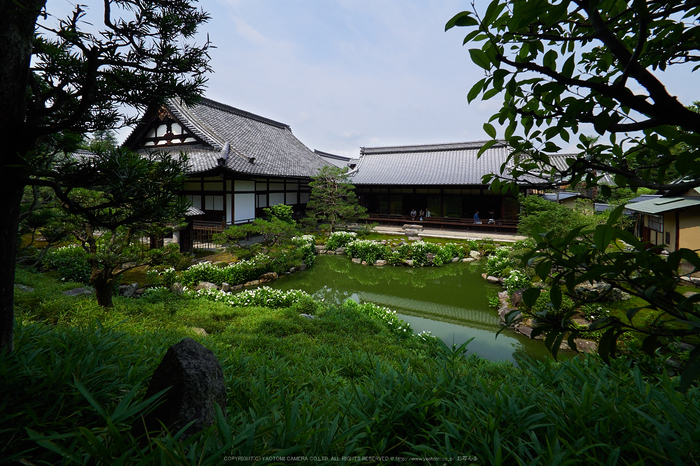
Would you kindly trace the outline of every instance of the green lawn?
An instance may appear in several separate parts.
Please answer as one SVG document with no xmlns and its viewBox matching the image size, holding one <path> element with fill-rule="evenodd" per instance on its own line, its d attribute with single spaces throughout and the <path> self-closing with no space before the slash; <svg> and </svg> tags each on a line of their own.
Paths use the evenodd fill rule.
<svg viewBox="0 0 700 466">
<path fill-rule="evenodd" d="M 700 455 L 700 391 L 696 386 L 683 395 L 677 391 L 678 380 L 667 375 L 649 375 L 619 359 L 608 366 L 592 355 L 560 363 L 521 363 L 521 368 L 465 356 L 429 338 L 405 337 L 357 305 L 328 306 L 306 300 L 287 308 L 233 307 L 200 299 L 115 299 L 115 309 L 101 310 L 91 298 L 68 298 L 59 293 L 73 286 L 19 269 L 16 281 L 36 290 L 16 292 L 17 321 L 15 354 L 0 356 L 0 456 L 6 460 L 34 464 L 223 464 L 224 457 L 281 456 L 329 457 L 320 463 L 339 464 L 330 457 L 367 456 L 389 465 L 392 458 L 440 458 L 455 464 L 554 464 L 690 464 Z M 172 433 L 145 443 L 131 437 L 130 427 L 145 407 L 138 404 L 150 376 L 168 347 L 184 337 L 193 337 L 212 350 L 222 364 L 228 395 L 227 414 L 219 417 L 216 426 L 184 442 L 175 441 Z M 209 336 L 196 335 L 192 327 L 204 328 Z M 314 314 L 315 319 L 302 318 L 301 313 Z M 276 463 L 261 459 L 254 464 Z"/>
</svg>

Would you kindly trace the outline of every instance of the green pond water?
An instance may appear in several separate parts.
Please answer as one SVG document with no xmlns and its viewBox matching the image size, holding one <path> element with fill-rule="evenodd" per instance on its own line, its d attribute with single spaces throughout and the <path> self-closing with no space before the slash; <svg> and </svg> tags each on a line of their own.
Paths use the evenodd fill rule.
<svg viewBox="0 0 700 466">
<path fill-rule="evenodd" d="M 461 344 L 469 339 L 475 338 L 468 346 L 468 353 L 475 353 L 488 360 L 517 362 L 515 356 L 519 354 L 540 360 L 550 356 L 541 341 L 533 340 L 506 329 L 496 339 L 496 332 L 501 329 L 496 311 L 488 307 L 488 297 L 501 290 L 500 286 L 487 283 L 481 276 L 482 266 L 476 263 L 454 263 L 439 267 L 410 268 L 406 267 L 376 267 L 353 264 L 347 256 L 319 255 L 315 265 L 304 271 L 291 274 L 272 283 L 271 287 L 285 290 L 301 289 L 326 302 L 340 303 L 349 298 L 359 302 L 370 302 L 393 309 L 404 320 L 410 323 L 415 333 L 427 331 L 440 338 L 449 346 Z"/>
</svg>

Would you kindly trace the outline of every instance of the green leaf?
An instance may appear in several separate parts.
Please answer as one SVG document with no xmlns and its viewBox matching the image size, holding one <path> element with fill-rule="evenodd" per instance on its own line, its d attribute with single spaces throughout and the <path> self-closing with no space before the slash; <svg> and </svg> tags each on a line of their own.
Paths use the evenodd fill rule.
<svg viewBox="0 0 700 466">
<path fill-rule="evenodd" d="M 506 327 L 510 327 L 512 325 L 517 322 L 520 322 L 523 318 L 522 313 L 518 310 L 514 310 L 509 312 L 505 315 L 505 321 Z"/>
<path fill-rule="evenodd" d="M 81 464 L 83 461 L 79 456 L 62 446 L 50 441 L 52 439 L 62 439 L 71 437 L 73 434 L 68 434 L 45 436 L 29 428 L 25 428 L 30 439 L 39 445 L 61 456 L 65 459 L 70 459 L 77 464 Z"/>
<path fill-rule="evenodd" d="M 518 121 L 514 120 L 510 122 L 505 131 L 504 137 L 506 141 L 510 140 L 514 132 L 517 127 L 517 122 Z"/>
<path fill-rule="evenodd" d="M 594 243 L 596 247 L 600 252 L 604 252 L 610 244 L 615 238 L 615 229 L 606 225 L 597 225 L 594 233 Z"/>
<path fill-rule="evenodd" d="M 553 286 L 550 291 L 550 298 L 551 302 L 554 307 L 554 308 L 558 309 L 561 307 L 562 301 L 562 294 L 561 289 L 557 286 Z"/>
<path fill-rule="evenodd" d="M 562 75 L 569 78 L 572 77 L 573 73 L 575 69 L 575 55 L 571 55 L 565 62 L 562 69 Z"/>
<path fill-rule="evenodd" d="M 467 96 L 467 102 L 470 103 L 474 100 L 483 89 L 485 81 L 485 78 L 477 82 L 470 90 Z"/>
<path fill-rule="evenodd" d="M 541 288 L 529 288 L 524 291 L 522 295 L 523 301 L 526 305 L 530 307 L 534 306 L 537 300 L 541 293 Z"/>
<path fill-rule="evenodd" d="M 588 327 L 588 331 L 593 331 L 605 328 L 609 326 L 611 321 L 612 320 L 608 317 L 603 317 L 592 322 Z"/>
<path fill-rule="evenodd" d="M 578 352 L 578 350 L 575 339 L 576 340 L 579 334 L 578 330 L 573 332 L 571 332 L 567 339 L 567 341 L 569 346 L 573 351 Z"/>
<path fill-rule="evenodd" d="M 506 5 L 499 0 L 492 0 L 487 8 L 486 12 L 483 17 L 482 22 L 482 26 L 489 26 L 501 12 Z"/>
<path fill-rule="evenodd" d="M 497 140 L 493 139 L 489 141 L 488 141 L 482 146 L 477 155 L 480 156 L 487 150 L 495 144 L 497 143 Z"/>
<path fill-rule="evenodd" d="M 544 281 L 549 275 L 551 271 L 552 265 L 551 261 L 547 260 L 543 260 L 536 264 L 535 271 L 537 275 L 540 279 Z"/>
<path fill-rule="evenodd" d="M 612 120 L 609 114 L 602 113 L 595 117 L 593 122 L 595 131 L 601 135 L 605 134 L 609 127 Z"/>
<path fill-rule="evenodd" d="M 463 41 L 463 45 L 465 45 L 469 42 L 473 41 L 478 42 L 487 39 L 487 37 L 478 29 L 474 29 L 464 37 Z"/>
<path fill-rule="evenodd" d="M 690 264 L 696 269 L 694 270 L 700 269 L 700 258 L 696 252 L 685 248 L 680 249 L 670 254 L 667 260 L 668 264 L 673 268 L 678 268 L 683 260 L 687 261 Z"/>
<path fill-rule="evenodd" d="M 566 333 L 552 330 L 549 330 L 545 339 L 545 344 L 556 361 L 557 355 L 560 348 L 562 342 L 566 335 Z"/>
<path fill-rule="evenodd" d="M 486 122 L 483 126 L 484 131 L 492 138 L 495 139 L 496 137 L 496 129 L 491 124 L 487 123 Z"/>
<path fill-rule="evenodd" d="M 490 70 L 491 66 L 491 63 L 489 59 L 487 54 L 481 49 L 469 49 L 470 56 L 472 61 L 477 65 L 486 70 Z"/>
<path fill-rule="evenodd" d="M 681 376 L 681 381 L 679 387 L 680 391 L 684 393 L 689 389 L 695 379 L 697 379 L 700 375 L 700 347 L 696 347 L 690 354 L 687 364 Z"/>
<path fill-rule="evenodd" d="M 534 339 L 545 332 L 545 327 L 543 326 L 536 326 L 532 331 L 530 336 L 533 340 Z"/>
<path fill-rule="evenodd" d="M 89 392 L 87 388 L 79 381 L 74 377 L 74 385 L 78 390 L 84 397 L 88 402 L 101 416 L 106 417 L 106 413 L 104 409 L 92 396 Z"/>
<path fill-rule="evenodd" d="M 454 27 L 460 27 L 477 26 L 478 24 L 477 20 L 473 17 L 471 12 L 467 11 L 463 11 L 457 14 L 446 23 L 445 27 L 445 31 L 446 31 Z"/>
<path fill-rule="evenodd" d="M 629 321 L 631 322 L 635 315 L 641 310 L 646 309 L 645 307 L 635 307 L 627 310 L 626 315 Z"/>
<path fill-rule="evenodd" d="M 599 340 L 599 354 L 605 363 L 610 363 L 610 357 L 614 356 L 616 347 L 617 337 L 617 329 L 613 327 L 607 330 Z"/>
<path fill-rule="evenodd" d="M 496 88 L 492 88 L 485 92 L 482 98 L 482 100 L 488 100 L 501 92 L 501 89 Z"/>
<path fill-rule="evenodd" d="M 653 356 L 655 352 L 660 346 L 658 339 L 656 335 L 648 335 L 643 341 L 642 346 L 642 350 L 650 356 Z"/>
<path fill-rule="evenodd" d="M 553 70 L 556 70 L 556 59 L 558 55 L 556 51 L 552 50 L 549 50 L 545 55 L 543 59 L 543 64 L 544 66 Z"/>
<path fill-rule="evenodd" d="M 619 206 L 617 207 L 611 211 L 608 219 L 606 223 L 607 226 L 611 228 L 617 223 L 622 214 L 624 210 L 624 206 Z M 608 186 L 608 190 L 610 189 Z"/>
</svg>

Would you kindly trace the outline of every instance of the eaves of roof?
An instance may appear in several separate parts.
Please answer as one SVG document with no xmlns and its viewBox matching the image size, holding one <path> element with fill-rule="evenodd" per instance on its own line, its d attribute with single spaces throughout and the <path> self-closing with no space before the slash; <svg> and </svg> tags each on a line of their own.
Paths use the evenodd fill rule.
<svg viewBox="0 0 700 466">
<path fill-rule="evenodd" d="M 314 153 L 320 157 L 326 162 L 337 167 L 343 168 L 348 166 L 348 165 L 352 159 L 351 157 L 338 155 L 325 152 L 317 150 L 314 150 Z"/>
<path fill-rule="evenodd" d="M 660 198 L 663 196 L 659 194 L 657 195 L 646 194 L 637 197 L 629 200 L 628 202 L 635 203 Z"/>
<path fill-rule="evenodd" d="M 580 193 L 570 192 L 562 192 L 558 193 L 545 193 L 542 198 L 549 201 L 561 201 L 572 198 L 583 197 Z"/>
<path fill-rule="evenodd" d="M 199 209 L 192 206 L 189 206 L 185 213 L 185 217 L 191 217 L 205 215 L 205 214 L 206 213 Z"/>
<path fill-rule="evenodd" d="M 471 142 L 448 143 L 436 144 L 418 145 L 396 146 L 372 147 L 361 147 L 360 155 L 383 154 L 396 154 L 419 153 L 444 152 L 450 151 L 479 150 L 489 141 L 473 141 Z M 506 141 L 500 141 L 491 148 L 508 147 Z"/>
</svg>

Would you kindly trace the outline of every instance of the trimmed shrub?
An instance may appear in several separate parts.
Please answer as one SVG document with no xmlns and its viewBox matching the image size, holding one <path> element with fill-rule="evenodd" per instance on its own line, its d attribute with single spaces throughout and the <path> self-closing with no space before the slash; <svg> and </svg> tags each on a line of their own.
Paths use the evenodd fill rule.
<svg viewBox="0 0 700 466">
<path fill-rule="evenodd" d="M 486 272 L 490 275 L 498 277 L 507 277 L 511 269 L 515 266 L 515 262 L 511 259 L 510 255 L 511 249 L 508 247 L 501 247 L 497 249 L 487 258 L 485 266 Z"/>
<path fill-rule="evenodd" d="M 527 274 L 519 269 L 513 269 L 507 277 L 503 281 L 503 285 L 506 290 L 511 293 L 529 286 L 531 281 Z"/>
<path fill-rule="evenodd" d="M 80 245 L 70 245 L 68 246 L 48 250 L 44 258 L 42 264 L 46 269 L 57 271 L 62 279 L 82 283 L 89 283 L 91 269 L 87 259 L 87 252 Z"/>
<path fill-rule="evenodd" d="M 315 262 L 316 257 L 315 246 L 315 239 L 313 235 L 303 235 L 301 236 L 293 237 L 292 242 L 296 249 L 300 250 L 302 253 L 302 262 L 308 267 L 312 266 Z M 292 267 L 290 265 L 285 271 Z"/>
<path fill-rule="evenodd" d="M 279 308 L 288 307 L 301 302 L 306 302 L 310 297 L 309 293 L 299 290 L 294 290 L 284 291 L 264 286 L 259 288 L 247 290 L 236 293 L 227 293 L 219 290 L 205 289 L 197 291 L 187 291 L 186 293 L 189 297 L 196 298 L 205 298 L 212 301 L 221 302 L 231 306 L 255 306 L 271 308 Z"/>
<path fill-rule="evenodd" d="M 368 263 L 372 264 L 378 260 L 383 259 L 387 259 L 391 253 L 391 248 L 376 241 L 368 240 L 356 240 L 349 243 L 346 248 L 346 252 L 350 258 L 359 258 Z"/>
<path fill-rule="evenodd" d="M 405 339 L 413 336 L 413 332 L 409 324 L 398 317 L 396 312 L 388 308 L 379 306 L 372 303 L 366 303 L 360 304 L 348 298 L 343 304 L 343 307 L 347 309 L 354 309 L 374 319 L 379 320 L 387 325 L 391 332 L 399 339 Z"/>
<path fill-rule="evenodd" d="M 326 243 L 326 249 L 330 250 L 334 250 L 340 247 L 345 247 L 351 242 L 357 239 L 357 233 L 353 232 L 341 231 L 336 231 L 331 234 Z"/>
<path fill-rule="evenodd" d="M 150 268 L 146 273 L 147 277 L 152 284 L 158 286 L 170 288 L 177 280 L 178 275 L 174 267 L 161 266 Z"/>
</svg>

